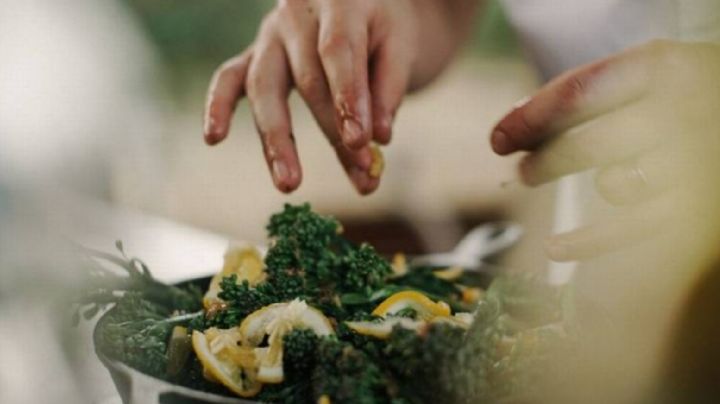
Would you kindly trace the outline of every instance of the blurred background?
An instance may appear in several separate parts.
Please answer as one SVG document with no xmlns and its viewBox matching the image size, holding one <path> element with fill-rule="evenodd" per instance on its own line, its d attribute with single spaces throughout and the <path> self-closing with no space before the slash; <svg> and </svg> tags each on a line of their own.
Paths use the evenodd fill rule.
<svg viewBox="0 0 720 404">
<path fill-rule="evenodd" d="M 214 149 L 203 145 L 200 129 L 205 90 L 214 68 L 250 44 L 262 17 L 275 2 L 215 0 L 209 3 L 183 0 L 50 1 L 5 2 L 0 12 L 0 173 L 15 182 L 53 185 L 106 201 L 113 206 L 166 218 L 228 237 L 260 242 L 264 239 L 263 223 L 284 202 L 310 201 L 316 209 L 346 220 L 351 235 L 380 243 L 381 249 L 412 252 L 449 249 L 471 224 L 510 215 L 530 216 L 535 209 L 544 209 L 541 199 L 534 199 L 531 213 L 523 215 L 523 202 L 528 199 L 514 182 L 514 161 L 492 155 L 488 145 L 489 127 L 513 104 L 537 86 L 534 73 L 525 63 L 500 7 L 491 1 L 462 57 L 429 89 L 407 99 L 401 108 L 392 144 L 384 151 L 388 165 L 379 191 L 370 197 L 357 197 L 334 155 L 300 99 L 293 95 L 292 110 L 306 180 L 300 190 L 288 198 L 273 189 L 247 105 L 240 103 L 230 139 Z"/>
</svg>

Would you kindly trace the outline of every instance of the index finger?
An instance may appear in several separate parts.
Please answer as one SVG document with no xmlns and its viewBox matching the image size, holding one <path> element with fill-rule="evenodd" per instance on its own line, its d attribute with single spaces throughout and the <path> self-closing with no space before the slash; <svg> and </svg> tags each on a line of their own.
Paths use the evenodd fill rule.
<svg viewBox="0 0 720 404">
<path fill-rule="evenodd" d="M 491 145 L 496 154 L 504 155 L 523 150 L 533 150 L 554 135 L 640 98 L 649 88 L 652 73 L 650 55 L 651 46 L 630 50 L 610 58 L 595 62 L 564 73 L 551 81 L 526 102 L 517 106 L 494 127 L 491 136 Z"/>
</svg>

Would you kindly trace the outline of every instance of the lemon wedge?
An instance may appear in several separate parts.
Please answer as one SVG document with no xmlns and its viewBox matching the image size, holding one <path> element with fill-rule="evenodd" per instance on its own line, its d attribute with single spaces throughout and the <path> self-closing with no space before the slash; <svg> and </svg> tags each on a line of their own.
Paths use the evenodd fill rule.
<svg viewBox="0 0 720 404">
<path fill-rule="evenodd" d="M 285 331 L 284 334 L 295 328 L 308 328 L 320 336 L 334 335 L 334 330 L 329 320 L 321 311 L 309 306 L 302 300 L 296 299 L 290 302 L 270 304 L 248 315 L 242 322 L 240 326 L 240 333 L 243 339 L 243 343 L 250 346 L 258 346 L 265 336 L 277 331 Z"/>
<path fill-rule="evenodd" d="M 370 149 L 372 157 L 372 163 L 369 172 L 369 176 L 373 178 L 379 178 L 382 174 L 384 170 L 385 166 L 385 162 L 383 154 L 381 150 L 377 144 L 373 143 L 370 145 Z"/>
<path fill-rule="evenodd" d="M 212 277 L 208 290 L 203 299 L 203 304 L 206 310 L 211 311 L 214 306 L 222 303 L 218 296 L 221 290 L 221 282 L 223 278 L 233 275 L 237 275 L 237 282 L 249 281 L 250 286 L 254 286 L 261 282 L 265 279 L 264 265 L 262 257 L 260 253 L 255 247 L 245 244 L 236 244 L 229 247 L 224 256 L 224 264 L 222 270 Z"/>
<path fill-rule="evenodd" d="M 470 287 L 461 285 L 457 285 L 461 292 L 461 298 L 463 302 L 468 303 L 477 303 L 484 295 L 483 289 L 476 287 Z"/>
<path fill-rule="evenodd" d="M 435 324 L 438 323 L 443 323 L 448 324 L 466 329 L 470 328 L 473 322 L 474 318 L 473 313 L 460 312 L 462 313 L 457 313 L 453 316 L 443 317 L 436 317 L 431 320 L 431 323 Z"/>
<path fill-rule="evenodd" d="M 422 320 L 415 320 L 403 317 L 392 317 L 377 322 L 369 321 L 362 321 L 346 322 L 345 324 L 351 329 L 357 333 L 363 335 L 370 336 L 381 339 L 387 339 L 392 332 L 393 329 L 397 324 L 403 328 L 413 330 L 417 332 L 421 331 L 427 326 L 427 322 Z"/>
<path fill-rule="evenodd" d="M 253 347 L 258 362 L 258 380 L 264 383 L 281 383 L 284 378 L 282 361 L 283 353 L 283 337 L 292 330 L 300 328 L 312 330 L 317 336 L 325 336 L 334 334 L 334 330 L 329 320 L 318 310 L 309 306 L 302 300 L 296 299 L 290 302 L 272 304 L 256 311 L 247 316 L 240 325 L 239 330 L 243 346 Z M 268 347 L 258 347 L 267 335 L 268 339 Z"/>
<path fill-rule="evenodd" d="M 386 317 L 407 308 L 411 308 L 415 310 L 420 318 L 425 319 L 429 319 L 440 316 L 450 316 L 451 312 L 450 307 L 443 301 L 435 302 L 420 292 L 416 291 L 402 291 L 394 294 L 389 297 L 376 307 L 372 314 L 376 316 Z"/>
<path fill-rule="evenodd" d="M 406 275 L 408 271 L 408 268 L 406 256 L 402 253 L 396 253 L 393 257 L 391 265 L 393 272 L 393 277 L 400 277 Z"/>
<path fill-rule="evenodd" d="M 192 346 L 204 369 L 204 373 L 208 375 L 210 380 L 219 382 L 235 393 L 242 397 L 252 397 L 258 394 L 263 387 L 258 379 L 256 373 L 253 369 L 256 363 L 254 352 L 239 346 L 240 334 L 236 327 L 231 329 L 225 330 L 210 328 L 203 333 L 195 330 L 192 335 Z"/>
<path fill-rule="evenodd" d="M 434 271 L 433 273 L 437 278 L 448 281 L 452 281 L 458 279 L 463 274 L 464 270 L 462 267 L 454 266 L 445 269 L 439 270 Z"/>
</svg>

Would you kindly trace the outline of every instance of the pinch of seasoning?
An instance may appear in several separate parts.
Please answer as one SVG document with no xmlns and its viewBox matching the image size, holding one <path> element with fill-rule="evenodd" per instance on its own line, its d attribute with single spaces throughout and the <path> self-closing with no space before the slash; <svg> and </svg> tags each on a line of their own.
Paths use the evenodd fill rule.
<svg viewBox="0 0 720 404">
<path fill-rule="evenodd" d="M 370 149 L 372 156 L 372 163 L 369 172 L 370 177 L 375 178 L 379 178 L 384 171 L 385 163 L 383 155 L 379 147 L 375 144 L 371 144 Z"/>
</svg>

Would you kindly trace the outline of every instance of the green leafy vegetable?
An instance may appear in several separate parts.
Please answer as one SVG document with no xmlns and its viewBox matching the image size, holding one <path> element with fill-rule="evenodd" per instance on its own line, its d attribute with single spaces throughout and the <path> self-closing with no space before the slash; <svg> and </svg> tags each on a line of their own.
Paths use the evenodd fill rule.
<svg viewBox="0 0 720 404">
<path fill-rule="evenodd" d="M 98 329 L 97 340 L 100 350 L 112 359 L 118 360 L 148 374 L 159 377 L 165 377 L 168 363 L 167 344 L 174 325 L 189 325 L 193 319 L 201 318 L 200 290 L 196 287 L 182 288 L 164 284 L 153 278 L 147 266 L 141 260 L 126 257 L 121 242 L 115 244 L 122 255 L 118 256 L 85 249 L 83 262 L 88 266 L 88 279 L 76 304 L 76 319 L 80 312 L 86 319 L 90 319 L 110 305 L 115 305 L 114 309 L 103 319 L 103 323 Z M 107 268 L 104 264 L 112 264 L 112 268 Z"/>
<path fill-rule="evenodd" d="M 121 257 L 93 252 L 92 282 L 80 300 L 81 313 L 90 318 L 111 303 L 117 305 L 99 328 L 100 350 L 106 354 L 148 374 L 200 390 L 230 395 L 224 388 L 205 379 L 201 365 L 193 354 L 177 375 L 167 375 L 168 339 L 175 324 L 202 331 L 210 327 L 228 328 L 238 326 L 247 315 L 265 306 L 298 298 L 323 312 L 334 325 L 336 335 L 321 337 L 306 329 L 294 329 L 283 336 L 283 383 L 266 384 L 256 398 L 262 402 L 305 404 L 316 403 L 323 396 L 335 403 L 462 403 L 495 402 L 532 393 L 534 381 L 550 360 L 551 348 L 567 339 L 564 312 L 570 306 L 560 290 L 546 285 L 530 275 L 501 276 L 493 282 L 478 306 L 462 301 L 462 286 L 458 281 L 437 278 L 434 267 L 411 267 L 403 277 L 391 278 L 391 265 L 368 244 L 355 245 L 341 235 L 341 226 L 335 219 L 315 213 L 306 205 L 286 205 L 281 212 L 272 216 L 267 228 L 271 243 L 265 259 L 266 279 L 253 286 L 234 275 L 223 278 L 218 296 L 222 301 L 220 308 L 200 313 L 201 296 L 197 288 L 168 286 L 156 281 L 142 261 L 126 258 L 120 245 Z M 473 312 L 474 320 L 469 329 L 442 322 L 428 324 L 419 332 L 396 326 L 386 340 L 353 332 L 344 321 L 385 321 L 371 313 L 381 301 L 398 292 L 409 289 L 421 291 L 430 298 L 448 303 L 455 312 Z M 96 264 L 98 258 L 122 268 L 128 276 L 120 276 Z M 462 285 L 484 285 L 485 281 L 465 272 L 459 279 Z M 393 315 L 417 319 L 418 313 L 414 308 L 404 308 Z"/>
</svg>

